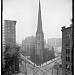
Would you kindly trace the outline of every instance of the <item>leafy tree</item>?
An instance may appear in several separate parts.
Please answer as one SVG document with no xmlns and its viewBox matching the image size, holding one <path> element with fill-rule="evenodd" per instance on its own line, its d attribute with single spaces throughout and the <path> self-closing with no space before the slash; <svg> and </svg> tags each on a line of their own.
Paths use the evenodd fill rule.
<svg viewBox="0 0 75 75">
<path fill-rule="evenodd" d="M 11 75 L 12 73 L 16 73 L 14 72 L 19 70 L 19 47 L 14 47 L 6 46 L 4 54 L 5 60 L 5 64 L 4 73 L 3 71 L 4 75 Z M 17 64 L 18 70 L 16 67 Z"/>
</svg>

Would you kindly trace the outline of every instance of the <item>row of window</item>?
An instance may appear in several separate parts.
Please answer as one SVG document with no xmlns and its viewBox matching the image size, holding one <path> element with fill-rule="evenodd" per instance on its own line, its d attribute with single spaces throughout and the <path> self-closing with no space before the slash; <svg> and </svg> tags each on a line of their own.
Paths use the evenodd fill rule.
<svg viewBox="0 0 75 75">
<path fill-rule="evenodd" d="M 9 33 L 4 35 L 8 36 L 14 36 L 16 34 Z"/>
<path fill-rule="evenodd" d="M 11 41 L 6 41 L 6 43 L 11 43 L 16 41 L 13 40 Z"/>
<path fill-rule="evenodd" d="M 11 43 L 9 42 L 5 44 L 15 45 L 15 43 Z"/>
<path fill-rule="evenodd" d="M 5 39 L 10 38 L 12 38 L 10 37 L 5 37 Z M 14 39 L 16 37 L 12 37 Z"/>
<path fill-rule="evenodd" d="M 10 29 L 14 30 L 16 28 L 12 27 L 13 28 L 8 27 L 3 30 L 12 30 Z"/>
<path fill-rule="evenodd" d="M 6 24 L 5 26 L 16 26 L 14 25 Z"/>
<path fill-rule="evenodd" d="M 7 30 L 4 32 L 11 32 L 11 30 Z M 15 32 L 13 29 L 12 32 Z"/>
</svg>

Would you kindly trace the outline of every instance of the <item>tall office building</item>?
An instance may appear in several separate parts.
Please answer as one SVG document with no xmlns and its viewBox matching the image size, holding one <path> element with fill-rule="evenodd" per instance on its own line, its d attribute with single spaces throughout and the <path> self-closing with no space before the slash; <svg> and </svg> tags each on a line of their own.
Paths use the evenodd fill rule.
<svg viewBox="0 0 75 75">
<path fill-rule="evenodd" d="M 16 21 L 9 20 L 5 20 L 4 23 L 4 42 L 5 46 L 11 46 L 11 47 L 16 45 L 16 30 L 15 25 L 16 27 Z"/>
<path fill-rule="evenodd" d="M 43 62 L 43 58 L 44 46 L 44 34 L 42 28 L 42 24 L 41 13 L 41 9 L 40 2 L 39 0 L 39 5 L 38 18 L 38 23 L 36 35 L 36 54 L 41 62 L 42 60 Z"/>
<path fill-rule="evenodd" d="M 4 26 L 3 26 L 3 50 L 4 52 L 3 52 L 4 59 L 3 60 L 5 61 L 5 64 L 4 64 L 5 66 L 4 67 L 5 67 L 5 70 L 6 68 L 9 68 L 11 72 L 11 73 L 14 73 L 14 72 L 19 70 L 19 62 L 18 59 L 15 57 L 14 60 L 12 60 L 12 63 L 11 60 L 7 60 L 7 58 L 10 58 L 11 57 L 11 59 L 13 58 L 15 53 L 18 53 L 18 51 L 19 49 L 16 47 L 16 21 L 12 21 L 12 20 L 4 20 Z M 6 62 L 8 62 L 9 63 L 10 62 L 10 64 L 11 65 L 10 68 L 9 67 L 9 65 Z M 9 53 L 10 57 L 5 56 L 8 55 Z M 8 65 L 8 67 L 6 65 Z M 18 56 L 16 55 L 16 56 Z M 8 70 L 7 70 L 8 71 Z M 5 71 L 4 72 L 5 72 Z M 8 72 L 7 72 L 8 73 Z"/>
<path fill-rule="evenodd" d="M 2 61 L 3 67 L 4 69 L 5 62 L 4 58 L 4 54 L 6 46 L 12 46 L 12 47 L 16 45 L 16 37 L 15 33 L 16 35 L 15 30 L 16 21 L 6 20 L 4 20 L 4 25 L 2 25 Z"/>
<path fill-rule="evenodd" d="M 73 35 L 72 32 L 72 24 L 71 26 L 66 28 L 64 27 L 66 26 L 62 27 L 62 75 L 72 75 L 73 66 L 73 62 L 72 61 L 73 59 L 72 60 L 73 55 L 72 53 L 73 49 L 72 50 L 73 45 L 73 41 L 72 36 Z"/>
</svg>

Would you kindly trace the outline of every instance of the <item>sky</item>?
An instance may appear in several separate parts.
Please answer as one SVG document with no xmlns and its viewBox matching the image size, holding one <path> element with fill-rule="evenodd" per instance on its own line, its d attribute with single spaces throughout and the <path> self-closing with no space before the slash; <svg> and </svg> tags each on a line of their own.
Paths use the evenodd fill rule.
<svg viewBox="0 0 75 75">
<path fill-rule="evenodd" d="M 38 17 L 39 1 L 39 0 L 3 0 L 3 21 L 6 20 L 13 20 L 17 21 L 16 24 L 16 40 L 18 43 L 22 43 L 22 39 L 23 40 L 28 36 L 33 36 L 31 35 L 35 36 L 36 34 L 37 27 Z M 62 32 L 61 30 L 63 26 L 69 27 L 71 23 L 70 19 L 72 19 L 72 4 L 71 0 L 40 0 L 41 7 L 41 12 L 42 22 L 42 26 L 44 34 L 44 39 L 46 40 L 50 38 L 61 38 L 62 36 Z"/>
</svg>

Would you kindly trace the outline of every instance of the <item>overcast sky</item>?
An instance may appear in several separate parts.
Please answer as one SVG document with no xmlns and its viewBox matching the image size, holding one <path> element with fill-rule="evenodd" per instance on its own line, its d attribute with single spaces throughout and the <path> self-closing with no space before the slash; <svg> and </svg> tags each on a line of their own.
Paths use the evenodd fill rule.
<svg viewBox="0 0 75 75">
<path fill-rule="evenodd" d="M 21 43 L 24 38 L 25 40 L 25 37 L 29 36 L 33 36 L 31 35 L 35 36 L 36 34 L 38 16 L 39 0 L 3 0 L 3 19 L 6 20 L 13 20 L 17 21 L 16 26 L 16 41 L 20 43 Z M 58 38 L 62 37 L 61 27 L 64 26 L 68 26 L 66 27 L 70 26 L 71 22 L 70 20 L 72 17 L 72 7 L 71 0 L 40 0 L 41 7 L 42 23 L 44 35 L 44 37 L 47 41 L 48 38 Z"/>
</svg>

